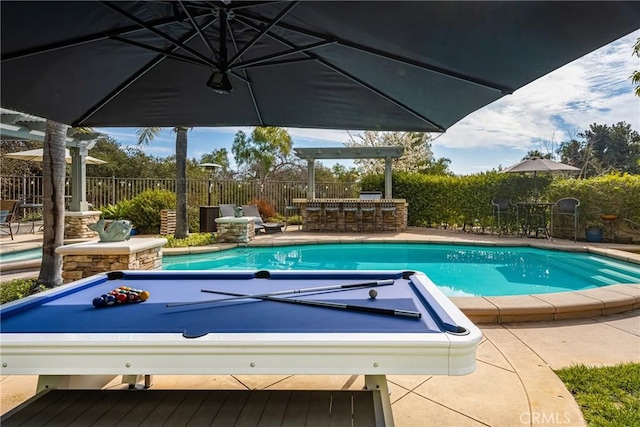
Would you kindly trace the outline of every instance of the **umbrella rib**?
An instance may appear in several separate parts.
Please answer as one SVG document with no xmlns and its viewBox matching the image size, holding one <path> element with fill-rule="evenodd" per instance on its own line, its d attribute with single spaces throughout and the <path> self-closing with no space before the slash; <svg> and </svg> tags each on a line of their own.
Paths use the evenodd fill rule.
<svg viewBox="0 0 640 427">
<path fill-rule="evenodd" d="M 170 57 L 184 62 L 191 63 L 195 65 L 200 65 L 210 67 L 217 65 L 212 62 L 206 62 L 196 58 L 192 58 L 169 51 L 160 49 L 155 47 L 117 36 L 114 36 L 110 39 L 151 51 L 158 53 L 167 57 Z"/>
<path fill-rule="evenodd" d="M 217 61 L 221 61 L 215 49 L 211 44 L 208 38 L 204 34 L 193 17 L 188 8 L 183 1 L 179 0 L 178 2 L 184 11 L 194 30 L 196 31 L 203 42 L 208 48 L 211 53 L 216 57 Z"/>
<path fill-rule="evenodd" d="M 92 116 L 123 91 L 166 58 L 167 54 L 165 53 L 160 56 L 152 60 L 143 67 L 134 75 L 125 81 L 99 102 L 97 103 L 79 118 L 72 126 L 77 127 L 82 125 L 86 120 Z M 187 42 L 197 35 L 197 31 L 194 31 L 186 37 L 183 42 Z M 217 20 L 214 18 L 201 28 L 205 29 Z M 171 50 L 173 51 L 178 50 L 177 45 Z"/>
<path fill-rule="evenodd" d="M 65 41 L 53 43 L 37 48 L 27 49 L 3 55 L 1 62 L 6 62 L 27 57 L 46 53 L 90 43 L 108 39 L 116 36 L 120 36 L 147 30 L 147 28 L 141 28 L 137 25 L 105 32 L 104 31 L 86 36 L 72 39 Z M 150 21 L 148 25 L 154 27 L 158 27 L 178 22 L 178 19 L 171 17 Z M 196 17 L 204 16 L 210 14 L 210 12 L 197 14 Z"/>
<path fill-rule="evenodd" d="M 244 80 L 247 85 L 247 89 L 248 89 L 257 119 L 261 126 L 265 126 L 255 95 L 251 82 L 248 77 L 246 70 L 240 70 L 241 73 L 244 74 L 245 79 Z M 237 42 L 234 35 L 233 31 L 230 31 L 231 42 L 238 53 Z M 230 72 L 234 77 L 241 78 L 236 72 Z"/>
<path fill-rule="evenodd" d="M 280 52 L 253 59 L 253 60 L 241 62 L 237 63 L 234 67 L 229 67 L 232 69 L 242 69 L 265 66 L 268 65 L 275 65 L 292 62 L 296 62 L 300 60 L 307 60 L 310 58 L 302 58 L 293 60 L 281 61 L 271 61 L 271 60 L 302 52 L 319 48 L 335 43 L 335 40 L 328 40 L 299 47 L 298 48 Z"/>
<path fill-rule="evenodd" d="M 148 24 L 113 4 L 107 1 L 100 1 L 101 4 L 120 14 L 124 17 L 162 38 L 176 47 L 181 49 L 204 61 L 208 61 L 210 59 L 195 50 L 190 48 L 185 45 L 153 27 L 149 26 Z M 197 34 L 196 30 L 195 34 Z"/>
<path fill-rule="evenodd" d="M 256 43 L 263 37 L 282 19 L 296 6 L 298 5 L 299 1 L 295 1 L 290 3 L 274 18 L 263 28 L 256 34 L 252 40 L 251 40 L 229 60 L 227 66 L 231 66 L 246 52 Z"/>
<path fill-rule="evenodd" d="M 442 126 L 430 120 L 403 103 L 349 73 L 321 58 L 313 54 L 306 52 L 300 52 L 304 55 L 306 55 L 347 78 L 369 90 L 419 119 L 437 128 L 441 132 L 445 132 L 445 128 Z M 298 48 L 295 44 L 272 33 L 266 33 L 273 39 L 293 49 Z M 240 18 L 242 23 L 253 28 L 254 24 L 243 19 Z"/>
<path fill-rule="evenodd" d="M 390 60 L 422 69 L 470 83 L 501 92 L 503 94 L 510 94 L 514 92 L 513 88 L 500 85 L 440 67 L 433 65 L 417 61 L 404 57 L 348 41 L 343 39 L 337 38 L 335 42 L 342 46 L 374 55 Z M 283 29 L 296 32 L 308 36 L 323 40 L 327 40 L 327 36 L 323 34 L 307 30 L 293 25 L 279 22 L 276 26 Z M 239 12 L 236 14 L 244 17 L 265 23 L 269 22 L 267 18 L 244 12 Z"/>
</svg>

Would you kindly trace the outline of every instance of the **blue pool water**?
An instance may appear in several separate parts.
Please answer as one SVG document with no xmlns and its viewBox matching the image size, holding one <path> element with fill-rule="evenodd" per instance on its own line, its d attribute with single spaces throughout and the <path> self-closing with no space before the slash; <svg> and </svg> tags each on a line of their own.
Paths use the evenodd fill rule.
<svg viewBox="0 0 640 427">
<path fill-rule="evenodd" d="M 32 249 L 12 252 L 5 253 L 0 255 L 0 262 L 4 263 L 7 262 L 13 262 L 30 260 L 34 259 L 38 259 L 42 257 L 42 251 L 41 247 L 36 249 Z"/>
<path fill-rule="evenodd" d="M 640 283 L 640 265 L 585 253 L 574 253 L 522 247 L 488 247 L 432 244 L 374 244 L 335 244 L 239 248 L 231 250 L 197 255 L 165 256 L 163 262 L 163 270 L 214 270 L 218 269 L 239 270 L 405 270 L 422 271 L 449 296 L 479 296 L 516 295 L 559 292 L 589 289 L 619 283 Z"/>
</svg>

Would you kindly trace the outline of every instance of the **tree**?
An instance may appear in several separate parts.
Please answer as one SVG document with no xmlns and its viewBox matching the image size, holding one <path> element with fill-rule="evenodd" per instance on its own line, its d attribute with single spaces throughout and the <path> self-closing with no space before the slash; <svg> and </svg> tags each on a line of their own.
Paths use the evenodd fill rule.
<svg viewBox="0 0 640 427">
<path fill-rule="evenodd" d="M 209 163 L 213 163 L 221 166 L 220 168 L 216 168 L 211 172 L 214 176 L 218 178 L 231 179 L 233 176 L 233 172 L 231 171 L 230 162 L 228 155 L 228 152 L 226 148 L 220 149 L 211 151 L 213 152 L 202 155 L 198 163 L 200 164 Z"/>
<path fill-rule="evenodd" d="M 186 176 L 187 154 L 188 141 L 187 134 L 189 128 L 182 126 L 176 126 L 173 129 L 176 134 L 176 223 L 175 238 L 180 239 L 186 238 L 189 234 L 187 212 L 187 183 Z M 138 140 L 138 144 L 147 144 L 157 137 L 162 130 L 162 127 L 144 127 L 137 129 Z"/>
<path fill-rule="evenodd" d="M 351 147 L 373 147 L 400 146 L 404 147 L 404 154 L 398 159 L 394 160 L 393 167 L 394 171 L 416 172 L 430 174 L 446 175 L 451 174 L 448 168 L 450 160 L 445 158 L 435 159 L 431 150 L 431 138 L 429 134 L 417 132 L 387 132 L 367 131 L 362 134 L 357 135 L 357 139 L 351 136 L 349 141 L 345 145 Z M 355 159 L 354 163 L 361 168 L 364 173 L 384 174 L 384 159 Z"/>
<path fill-rule="evenodd" d="M 38 282 L 49 288 L 59 286 L 63 283 L 62 278 L 62 256 L 56 253 L 56 248 L 64 244 L 64 220 L 65 212 L 64 199 L 65 177 L 66 168 L 65 157 L 67 126 L 47 119 L 43 151 L 43 218 L 44 222 L 43 253 Z"/>
<path fill-rule="evenodd" d="M 585 177 L 595 176 L 617 171 L 633 174 L 640 174 L 640 165 L 637 161 L 640 157 L 640 134 L 632 129 L 630 125 L 623 121 L 611 126 L 606 125 L 592 124 L 589 129 L 578 134 L 576 139 L 561 143 L 558 152 L 561 156 L 561 161 L 581 168 L 580 176 Z"/>
<path fill-rule="evenodd" d="M 236 133 L 232 147 L 232 151 L 237 165 L 242 168 L 241 174 L 248 178 L 258 180 L 263 182 L 268 179 L 278 179 L 280 174 L 285 173 L 289 168 L 300 168 L 300 162 L 296 160 L 292 154 L 293 141 L 286 129 L 278 127 L 255 127 L 249 138 L 242 130 Z"/>
<path fill-rule="evenodd" d="M 129 147 L 123 148 L 116 140 L 109 136 L 103 136 L 97 139 L 96 145 L 91 150 L 90 154 L 95 157 L 105 160 L 107 163 L 99 165 L 87 165 L 87 174 L 93 176 L 106 177 L 110 176 L 132 178 L 171 178 L 175 177 L 175 168 L 171 167 L 167 172 L 163 166 L 166 160 L 145 154 L 139 147 Z"/>
<path fill-rule="evenodd" d="M 533 158 L 552 159 L 552 153 L 542 154 L 542 152 L 538 150 L 530 150 L 522 159 L 523 161 L 530 158 Z"/>
<path fill-rule="evenodd" d="M 640 97 L 640 70 L 637 70 L 631 75 L 632 83 L 636 85 L 635 91 L 635 95 Z M 640 36 L 634 45 L 633 55 L 634 54 L 640 58 Z"/>
</svg>

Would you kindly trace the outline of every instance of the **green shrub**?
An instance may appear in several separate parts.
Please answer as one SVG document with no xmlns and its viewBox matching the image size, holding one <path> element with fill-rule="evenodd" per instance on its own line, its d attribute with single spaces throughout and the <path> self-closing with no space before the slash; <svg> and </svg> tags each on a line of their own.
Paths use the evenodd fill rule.
<svg viewBox="0 0 640 427">
<path fill-rule="evenodd" d="M 118 220 L 119 219 L 128 219 L 131 206 L 131 200 L 126 199 L 119 202 L 115 205 L 109 204 L 101 208 L 100 209 L 103 218 L 106 219 Z"/>
<path fill-rule="evenodd" d="M 173 235 L 161 236 L 162 237 L 167 238 L 168 242 L 164 247 L 169 248 L 187 247 L 196 246 L 204 246 L 214 244 L 217 240 L 212 233 L 194 233 L 183 239 L 176 239 Z"/>
<path fill-rule="evenodd" d="M 543 174 L 536 176 L 494 172 L 458 177 L 420 174 L 416 173 L 393 173 L 393 198 L 406 199 L 408 203 L 408 226 L 454 226 L 463 227 L 469 224 L 479 225 L 483 227 L 491 225 L 493 221 L 490 200 L 495 197 L 503 197 L 514 202 L 538 199 L 554 202 L 565 197 L 574 197 L 580 200 L 579 215 L 580 227 L 584 227 L 588 221 L 598 220 L 600 214 L 615 214 L 623 218 L 627 218 L 635 222 L 640 222 L 640 175 L 612 175 L 588 179 L 571 179 Z M 363 190 L 376 191 L 384 191 L 384 175 L 368 175 L 363 177 L 361 182 Z"/>
<path fill-rule="evenodd" d="M 126 218 L 130 220 L 140 234 L 158 234 L 160 231 L 160 211 L 163 209 L 175 209 L 176 205 L 176 196 L 173 192 L 166 190 L 146 190 L 130 200 L 131 205 Z"/>
<path fill-rule="evenodd" d="M 23 298 L 30 295 L 40 292 L 46 289 L 43 285 L 38 285 L 37 280 L 35 279 L 16 279 L 0 285 L 0 304 L 2 304 Z"/>
</svg>

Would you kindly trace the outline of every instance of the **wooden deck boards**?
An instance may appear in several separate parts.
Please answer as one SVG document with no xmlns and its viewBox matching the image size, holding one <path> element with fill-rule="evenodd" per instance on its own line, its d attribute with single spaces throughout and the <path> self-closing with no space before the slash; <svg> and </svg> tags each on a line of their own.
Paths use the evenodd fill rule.
<svg viewBox="0 0 640 427">
<path fill-rule="evenodd" d="M 3 427 L 24 426 L 32 427 L 45 426 L 115 426 L 119 427 L 140 426 L 192 426 L 283 427 L 290 426 L 327 427 L 376 426 L 383 425 L 383 420 L 376 419 L 373 400 L 381 398 L 376 391 L 262 390 L 258 391 L 238 390 L 231 391 L 223 390 L 50 390 L 38 395 L 2 417 L 0 423 Z"/>
</svg>

